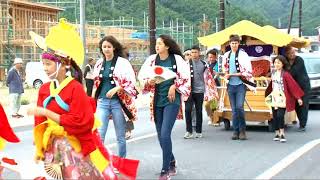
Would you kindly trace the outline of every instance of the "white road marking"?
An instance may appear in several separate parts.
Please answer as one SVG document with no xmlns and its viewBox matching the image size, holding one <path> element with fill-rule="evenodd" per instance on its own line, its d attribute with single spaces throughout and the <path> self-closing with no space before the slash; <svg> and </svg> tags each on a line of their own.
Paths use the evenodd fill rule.
<svg viewBox="0 0 320 180">
<path fill-rule="evenodd" d="M 272 167 L 267 170 L 255 178 L 256 179 L 264 179 L 262 180 L 270 179 L 277 174 L 287 167 L 301 156 L 310 150 L 317 145 L 320 144 L 320 139 L 316 139 L 316 140 L 311 141 L 301 147 L 284 158 Z"/>
<path fill-rule="evenodd" d="M 157 136 L 157 133 L 153 133 L 149 134 L 141 136 L 127 140 L 127 143 L 129 143 L 140 140 L 152 137 Z M 109 148 L 111 148 L 117 146 L 117 143 L 113 143 L 106 146 Z"/>
</svg>

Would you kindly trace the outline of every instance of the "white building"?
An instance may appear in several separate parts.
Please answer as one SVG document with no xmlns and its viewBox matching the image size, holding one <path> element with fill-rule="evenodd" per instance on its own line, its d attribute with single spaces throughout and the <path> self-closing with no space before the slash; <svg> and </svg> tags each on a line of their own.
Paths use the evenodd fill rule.
<svg viewBox="0 0 320 180">
<path fill-rule="evenodd" d="M 299 37 L 299 28 L 291 28 L 290 31 L 290 33 L 288 34 Z M 288 29 L 286 28 L 282 29 L 278 29 L 282 32 L 287 33 Z"/>
</svg>

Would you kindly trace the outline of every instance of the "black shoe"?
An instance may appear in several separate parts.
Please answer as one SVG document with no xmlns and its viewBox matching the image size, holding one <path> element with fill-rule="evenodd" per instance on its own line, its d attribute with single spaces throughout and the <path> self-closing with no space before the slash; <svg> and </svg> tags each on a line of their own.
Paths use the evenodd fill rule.
<svg viewBox="0 0 320 180">
<path fill-rule="evenodd" d="M 279 141 L 280 140 L 280 136 L 278 135 L 277 135 L 272 139 L 275 141 Z"/>
<path fill-rule="evenodd" d="M 285 143 L 286 141 L 286 139 L 284 135 L 281 135 L 280 137 L 280 141 L 281 143 Z"/>
<path fill-rule="evenodd" d="M 300 132 L 305 132 L 306 130 L 306 128 L 304 127 L 299 127 L 297 131 Z"/>
</svg>

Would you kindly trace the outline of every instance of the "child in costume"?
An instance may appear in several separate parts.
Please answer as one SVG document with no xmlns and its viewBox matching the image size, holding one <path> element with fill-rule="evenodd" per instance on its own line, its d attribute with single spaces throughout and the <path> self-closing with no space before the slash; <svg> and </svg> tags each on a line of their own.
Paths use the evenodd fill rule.
<svg viewBox="0 0 320 180">
<path fill-rule="evenodd" d="M 121 171 L 124 167 L 117 167 L 122 160 L 112 155 L 108 150 L 103 147 L 96 129 L 98 122 L 94 118 L 94 114 L 95 108 L 94 104 L 86 94 L 82 85 L 82 74 L 79 65 L 83 64 L 84 54 L 84 48 L 80 38 L 75 28 L 64 19 L 61 19 L 58 25 L 51 28 L 48 35 L 45 39 L 31 31 L 30 34 L 36 44 L 43 50 L 42 59 L 45 71 L 52 81 L 42 85 L 39 91 L 37 106 L 29 109 L 28 114 L 35 116 L 35 123 L 34 134 L 36 150 L 36 160 L 40 160 L 44 161 L 45 169 L 47 173 L 56 179 L 118 179 L 113 170 L 114 165 Z M 125 172 L 127 176 L 134 178 L 136 174 L 137 162 L 135 167 L 131 167 L 129 172 Z M 114 158 L 116 163 L 112 162 Z"/>
<path fill-rule="evenodd" d="M 273 121 L 273 128 L 275 129 L 275 133 L 274 141 L 286 142 L 284 131 L 284 116 L 286 111 L 289 112 L 295 110 L 296 100 L 300 106 L 304 103 L 301 98 L 304 94 L 302 90 L 296 82 L 288 72 L 289 66 L 288 62 L 284 56 L 278 55 L 280 56 L 275 57 L 273 61 L 274 66 L 275 70 L 271 74 L 272 81 L 269 85 L 266 90 L 266 94 L 267 98 L 266 97 L 267 104 L 272 107 Z"/>
</svg>

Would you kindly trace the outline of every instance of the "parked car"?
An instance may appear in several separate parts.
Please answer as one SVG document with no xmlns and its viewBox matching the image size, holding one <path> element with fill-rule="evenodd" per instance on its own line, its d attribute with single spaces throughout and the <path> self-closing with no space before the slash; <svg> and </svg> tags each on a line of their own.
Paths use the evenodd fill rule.
<svg viewBox="0 0 320 180">
<path fill-rule="evenodd" d="M 305 66 L 310 79 L 311 88 L 310 103 L 311 104 L 320 104 L 320 53 L 302 53 L 297 55 L 303 58 L 304 60 Z"/>
<path fill-rule="evenodd" d="M 33 87 L 37 89 L 44 83 L 49 81 L 49 79 L 47 75 L 44 71 L 43 67 L 42 62 L 28 62 L 26 65 L 26 76 L 25 80 L 27 84 L 29 87 Z"/>
</svg>

